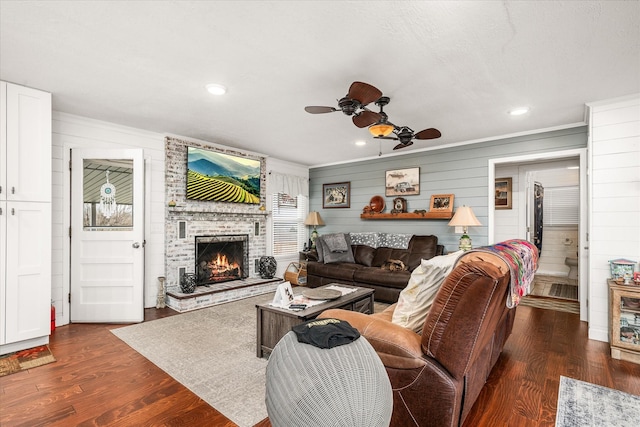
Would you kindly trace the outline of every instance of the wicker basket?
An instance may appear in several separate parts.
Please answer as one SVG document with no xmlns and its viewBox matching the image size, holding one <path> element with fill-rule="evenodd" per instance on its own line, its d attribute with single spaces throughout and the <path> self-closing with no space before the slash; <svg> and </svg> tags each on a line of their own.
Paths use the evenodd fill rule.
<svg viewBox="0 0 640 427">
<path fill-rule="evenodd" d="M 288 266 L 284 274 L 284 279 L 289 282 L 293 285 L 298 285 L 302 286 L 306 285 L 306 275 L 307 277 L 306 265 L 305 263 L 295 262 L 291 262 Z"/>
</svg>

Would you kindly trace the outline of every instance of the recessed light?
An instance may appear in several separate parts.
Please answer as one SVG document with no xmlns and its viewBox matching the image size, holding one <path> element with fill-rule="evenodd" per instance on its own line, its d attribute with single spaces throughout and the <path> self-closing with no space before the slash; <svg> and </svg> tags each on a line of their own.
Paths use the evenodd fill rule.
<svg viewBox="0 0 640 427">
<path fill-rule="evenodd" d="M 363 146 L 366 145 L 366 141 L 360 140 L 355 142 L 355 145 L 359 146 Z"/>
<path fill-rule="evenodd" d="M 222 95 L 226 93 L 226 87 L 222 85 L 218 84 L 208 84 L 207 83 L 206 88 L 208 92 L 214 95 Z"/>
<path fill-rule="evenodd" d="M 527 107 L 519 107 L 509 111 L 509 114 L 513 116 L 516 116 L 525 114 L 529 112 L 531 108 Z"/>
</svg>

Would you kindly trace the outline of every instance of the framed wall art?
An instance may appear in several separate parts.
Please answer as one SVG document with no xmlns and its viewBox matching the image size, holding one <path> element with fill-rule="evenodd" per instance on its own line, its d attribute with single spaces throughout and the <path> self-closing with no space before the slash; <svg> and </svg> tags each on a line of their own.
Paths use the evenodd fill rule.
<svg viewBox="0 0 640 427">
<path fill-rule="evenodd" d="M 431 196 L 430 203 L 430 212 L 453 212 L 454 200 L 454 194 L 437 194 Z"/>
<path fill-rule="evenodd" d="M 350 208 L 350 182 L 342 182 L 340 183 L 323 184 L 323 208 Z"/>
<path fill-rule="evenodd" d="M 420 195 L 420 167 L 413 168 L 393 170 L 386 171 L 385 176 L 385 196 L 397 196 Z"/>
<path fill-rule="evenodd" d="M 507 178 L 495 178 L 495 209 L 512 209 L 512 178 L 511 177 Z"/>
</svg>

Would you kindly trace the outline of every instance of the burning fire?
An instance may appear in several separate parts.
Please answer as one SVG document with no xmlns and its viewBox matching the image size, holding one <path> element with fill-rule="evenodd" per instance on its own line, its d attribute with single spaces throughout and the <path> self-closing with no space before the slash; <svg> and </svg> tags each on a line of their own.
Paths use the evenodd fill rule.
<svg viewBox="0 0 640 427">
<path fill-rule="evenodd" d="M 230 272 L 235 272 L 236 274 L 240 267 L 238 263 L 229 261 L 226 255 L 219 253 L 208 262 L 207 261 L 207 266 L 210 272 L 211 272 L 210 276 L 213 280 L 217 276 L 226 275 Z"/>
</svg>

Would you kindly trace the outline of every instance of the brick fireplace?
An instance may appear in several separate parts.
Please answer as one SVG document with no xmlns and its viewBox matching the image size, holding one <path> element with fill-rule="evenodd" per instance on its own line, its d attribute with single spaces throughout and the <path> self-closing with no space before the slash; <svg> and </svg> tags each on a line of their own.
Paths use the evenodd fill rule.
<svg viewBox="0 0 640 427">
<path fill-rule="evenodd" d="M 184 299 L 179 286 L 181 273 L 198 273 L 196 266 L 196 238 L 206 236 L 211 240 L 228 239 L 220 236 L 242 236 L 245 245 L 240 276 L 229 280 L 211 280 L 217 283 L 200 286 L 192 296 L 196 300 L 177 310 L 184 311 L 189 309 L 198 308 L 204 304 L 212 305 L 217 301 L 222 302 L 276 290 L 277 283 L 268 283 L 266 287 L 259 279 L 257 264 L 260 257 L 266 255 L 266 242 L 267 212 L 260 207 L 265 204 L 266 187 L 264 159 L 261 159 L 261 204 L 252 204 L 190 200 L 186 198 L 187 146 L 215 149 L 204 144 L 167 137 L 165 148 L 165 184 L 166 191 L 165 218 L 165 273 L 168 305 L 174 309 L 172 298 Z M 229 294 L 206 298 L 209 302 L 203 302 L 203 292 L 209 296 L 215 286 L 229 289 Z M 230 152 L 237 156 L 243 153 Z"/>
</svg>

